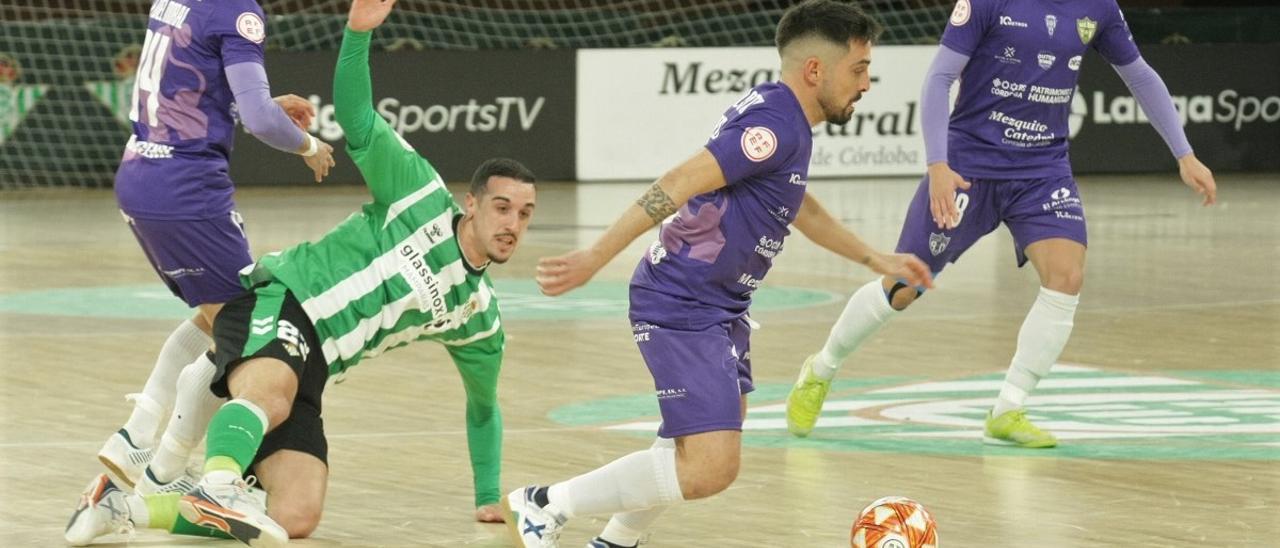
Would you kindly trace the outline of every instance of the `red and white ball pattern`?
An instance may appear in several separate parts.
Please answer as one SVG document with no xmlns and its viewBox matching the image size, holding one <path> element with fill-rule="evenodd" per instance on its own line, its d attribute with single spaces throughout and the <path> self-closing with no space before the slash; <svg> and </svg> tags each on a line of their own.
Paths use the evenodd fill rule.
<svg viewBox="0 0 1280 548">
<path fill-rule="evenodd" d="M 851 533 L 851 547 L 856 548 L 938 548 L 936 521 L 920 503 L 904 497 L 890 496 L 875 501 L 863 510 L 854 524 Z"/>
</svg>

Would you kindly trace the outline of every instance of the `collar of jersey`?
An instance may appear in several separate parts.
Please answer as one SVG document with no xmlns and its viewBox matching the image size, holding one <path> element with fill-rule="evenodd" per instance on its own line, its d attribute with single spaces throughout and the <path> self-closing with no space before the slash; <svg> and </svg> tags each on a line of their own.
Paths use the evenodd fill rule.
<svg viewBox="0 0 1280 548">
<path fill-rule="evenodd" d="M 478 276 L 482 275 L 489 265 L 488 261 L 478 267 L 472 265 L 466 255 L 465 251 L 462 249 L 459 228 L 460 222 L 463 218 L 463 214 L 459 212 L 454 215 L 452 221 L 452 228 L 455 235 L 455 243 L 458 247 L 464 267 L 469 274 Z"/>
</svg>

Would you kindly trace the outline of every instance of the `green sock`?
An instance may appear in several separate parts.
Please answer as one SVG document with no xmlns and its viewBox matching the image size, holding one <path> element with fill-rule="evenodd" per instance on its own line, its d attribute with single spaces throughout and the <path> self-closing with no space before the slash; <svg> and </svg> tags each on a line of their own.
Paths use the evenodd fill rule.
<svg viewBox="0 0 1280 548">
<path fill-rule="evenodd" d="M 170 530 L 173 526 L 174 521 L 178 516 L 178 501 L 182 495 L 182 493 L 171 493 L 151 494 L 142 496 L 149 515 L 149 528 Z"/>
<path fill-rule="evenodd" d="M 171 533 L 179 535 L 206 537 L 211 537 L 225 539 L 232 539 L 232 537 L 216 529 L 195 525 L 188 521 L 179 514 L 170 529 Z"/>
<path fill-rule="evenodd" d="M 267 426 L 264 412 L 249 400 L 235 399 L 224 404 L 212 418 L 208 426 L 206 444 L 207 445 L 205 471 L 226 470 L 240 474 L 249 467 L 260 445 Z"/>
</svg>

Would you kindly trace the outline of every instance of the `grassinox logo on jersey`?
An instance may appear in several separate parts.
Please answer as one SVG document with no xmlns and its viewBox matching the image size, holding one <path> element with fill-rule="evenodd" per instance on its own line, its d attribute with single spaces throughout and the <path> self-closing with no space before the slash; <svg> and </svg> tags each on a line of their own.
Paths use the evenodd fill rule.
<svg viewBox="0 0 1280 548">
<path fill-rule="evenodd" d="M 918 380 L 896 377 L 835 381 L 813 434 L 798 440 L 787 433 L 784 402 L 789 384 L 758 384 L 742 430 L 744 445 L 799 447 L 836 451 L 862 451 L 948 455 L 1016 455 L 1022 457 L 1129 459 L 1280 460 L 1280 373 L 1272 371 L 1187 371 L 1176 375 L 1124 373 L 1099 368 L 1058 364 L 1027 402 L 1030 419 L 1054 433 L 1062 441 L 1058 448 L 1032 451 L 983 445 L 981 438 L 985 417 L 1002 385 L 1003 372 L 945 381 Z M 657 403 L 650 394 L 576 403 L 552 410 L 549 417 L 557 423 L 652 436 L 659 423 Z"/>
</svg>

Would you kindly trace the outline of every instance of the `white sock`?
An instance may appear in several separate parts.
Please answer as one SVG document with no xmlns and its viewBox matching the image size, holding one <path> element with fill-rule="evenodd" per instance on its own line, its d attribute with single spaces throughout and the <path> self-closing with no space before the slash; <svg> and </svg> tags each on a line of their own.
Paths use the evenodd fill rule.
<svg viewBox="0 0 1280 548">
<path fill-rule="evenodd" d="M 1037 298 L 1022 325 L 1018 337 L 1017 347 L 1004 383 L 992 412 L 993 417 L 1022 407 L 1028 395 L 1036 386 L 1041 379 L 1047 376 L 1052 366 L 1060 356 L 1073 328 L 1073 319 L 1079 300 L 1079 295 L 1070 295 L 1041 287 Z"/>
<path fill-rule="evenodd" d="M 125 497 L 126 505 L 129 511 L 129 519 L 136 528 L 143 529 L 148 528 L 150 524 L 149 517 L 149 510 L 146 504 L 144 497 L 133 493 L 127 493 Z"/>
<path fill-rule="evenodd" d="M 682 502 L 683 497 L 676 473 L 676 453 L 674 447 L 652 447 L 646 450 L 632 453 L 590 472 L 551 486 L 548 491 L 548 501 L 567 516 L 613 514 Z"/>
<path fill-rule="evenodd" d="M 856 350 L 868 336 L 876 332 L 899 311 L 892 308 L 884 291 L 881 279 L 876 279 L 860 287 L 850 298 L 844 310 L 833 327 L 823 348 L 814 361 L 813 366 L 814 375 L 825 380 L 832 380 L 845 358 Z"/>
<path fill-rule="evenodd" d="M 632 511 L 613 515 L 599 538 L 611 543 L 621 546 L 636 546 L 643 535 L 662 514 L 668 506 L 663 504 L 645 509 Z M 675 439 L 657 437 L 651 448 L 666 448 L 674 450 L 675 446 Z"/>
<path fill-rule="evenodd" d="M 174 404 L 176 382 L 180 371 L 209 349 L 213 341 L 190 320 L 184 320 L 169 336 L 163 346 L 141 394 L 130 395 L 136 404 L 124 427 L 134 445 L 140 448 L 152 447 L 159 432 L 160 422 L 168 415 Z"/>
<path fill-rule="evenodd" d="M 192 451 L 198 446 L 206 432 L 208 424 L 214 414 L 226 400 L 215 395 L 209 390 L 217 368 L 206 355 L 201 355 L 196 361 L 183 369 L 177 380 L 177 395 L 173 414 L 156 450 L 149 467 L 155 479 L 161 483 L 168 483 L 184 475 Z"/>
</svg>

